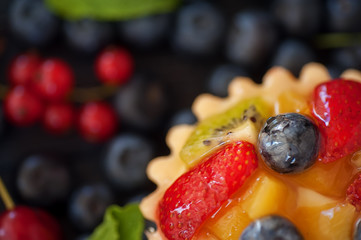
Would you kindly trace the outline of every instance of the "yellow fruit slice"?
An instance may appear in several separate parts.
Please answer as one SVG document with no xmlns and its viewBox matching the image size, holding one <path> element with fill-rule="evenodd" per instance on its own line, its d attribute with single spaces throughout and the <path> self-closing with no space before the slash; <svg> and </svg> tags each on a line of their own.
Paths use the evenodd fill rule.
<svg viewBox="0 0 361 240">
<path fill-rule="evenodd" d="M 309 113 L 309 108 L 307 104 L 307 98 L 304 96 L 294 91 L 287 91 L 280 94 L 275 103 L 275 113 L 278 114 L 285 113 L 289 113 L 293 112 L 307 114 Z"/>
<path fill-rule="evenodd" d="M 308 170 L 300 174 L 290 175 L 286 177 L 296 182 L 300 185 L 314 190 L 322 194 L 325 194 L 332 197 L 343 197 L 353 175 L 353 167 L 347 159 L 341 159 L 343 160 L 333 162 L 325 164 L 321 162 L 317 162 Z"/>
<path fill-rule="evenodd" d="M 196 233 L 192 239 L 193 240 L 223 240 L 221 239 L 220 239 L 212 234 L 207 228 L 203 228 L 197 233 Z"/>
<path fill-rule="evenodd" d="M 295 203 L 295 196 L 292 189 L 288 188 L 283 182 L 276 178 L 266 174 L 267 173 L 262 173 L 257 179 L 251 187 L 245 192 L 241 198 L 241 203 L 242 208 L 246 210 L 250 218 L 254 219 L 271 214 L 277 214 L 287 216 L 289 208 L 292 208 L 292 203 Z"/>
<path fill-rule="evenodd" d="M 295 214 L 296 224 L 302 233 L 305 239 L 310 240 L 316 240 L 325 239 L 329 240 L 352 239 L 353 229 L 352 231 L 354 220 L 355 222 L 356 212 L 354 206 L 349 204 L 335 203 L 330 203 L 325 205 L 312 206 L 308 207 L 300 207 Z"/>
<path fill-rule="evenodd" d="M 225 240 L 238 240 L 240 235 L 247 226 L 251 221 L 251 220 L 245 211 L 238 205 L 233 206 L 229 207 L 223 211 L 222 210 L 223 215 L 212 218 L 208 220 L 207 224 L 207 228 L 216 236 L 220 239 Z"/>
</svg>

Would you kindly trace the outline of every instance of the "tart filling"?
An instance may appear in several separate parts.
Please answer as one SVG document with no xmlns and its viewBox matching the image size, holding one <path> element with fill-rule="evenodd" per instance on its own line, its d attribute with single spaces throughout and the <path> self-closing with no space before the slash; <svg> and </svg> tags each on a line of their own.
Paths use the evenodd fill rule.
<svg viewBox="0 0 361 240">
<path fill-rule="evenodd" d="M 226 200 L 222 200 L 221 205 L 205 214 L 201 224 L 191 234 L 187 235 L 184 226 L 171 226 L 163 226 L 160 221 L 161 211 L 159 205 L 167 203 L 164 196 L 173 197 L 169 192 L 179 180 L 194 181 L 187 174 L 203 164 L 208 166 L 217 161 L 217 155 L 227 159 L 224 149 L 234 149 L 232 144 L 238 144 L 241 150 L 243 143 L 252 144 L 257 150 L 260 145 L 259 136 L 261 125 L 272 125 L 267 118 L 275 115 L 292 120 L 288 124 L 299 124 L 298 115 L 302 116 L 310 117 L 311 122 L 315 120 L 310 101 L 313 97 L 315 88 L 321 84 L 329 81 L 330 77 L 325 67 L 315 63 L 310 63 L 303 68 L 298 79 L 285 69 L 278 67 L 271 68 L 265 75 L 261 85 L 254 83 L 251 79 L 240 77 L 233 80 L 229 87 L 229 97 L 222 99 L 206 94 L 199 96 L 192 107 L 199 122 L 197 126 L 182 125 L 171 128 L 166 140 L 171 152 L 169 156 L 159 157 L 151 161 L 147 170 L 148 177 L 157 185 L 157 189 L 142 201 L 140 207 L 144 217 L 157 223 L 158 231 L 150 229 L 147 234 L 149 240 L 173 239 L 237 239 L 252 222 L 259 221 L 268 216 L 281 222 L 279 216 L 289 220 L 294 224 L 304 239 L 351 239 L 355 226 L 360 214 L 355 194 L 349 193 L 352 189 L 361 187 L 355 179 L 361 165 L 361 155 L 359 149 L 346 156 L 341 156 L 342 160 L 331 160 L 326 163 L 320 158 L 298 171 L 290 174 L 275 171 L 263 161 L 265 157 L 257 151 L 258 164 L 235 191 L 226 193 L 230 195 Z M 361 82 L 361 73 L 355 70 L 347 70 L 342 74 L 342 78 Z M 180 228 L 183 232 L 179 236 L 163 234 L 170 227 Z M 205 130 L 216 121 L 224 126 L 210 132 Z M 220 119 L 225 117 L 232 119 L 232 124 L 223 124 L 222 120 L 208 120 L 213 118 Z M 321 137 L 320 148 L 324 149 L 325 143 L 332 144 Z M 296 120 L 291 117 L 285 113 L 297 113 Z M 203 138 L 195 137 L 197 130 Z M 228 186 L 217 189 L 233 189 Z M 233 121 L 237 115 L 242 117 Z M 246 165 L 239 167 L 243 170 Z"/>
</svg>

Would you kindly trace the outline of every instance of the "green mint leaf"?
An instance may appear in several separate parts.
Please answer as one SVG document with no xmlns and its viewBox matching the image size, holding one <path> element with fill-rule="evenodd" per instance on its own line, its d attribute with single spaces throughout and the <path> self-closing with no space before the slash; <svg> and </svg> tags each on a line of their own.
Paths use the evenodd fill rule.
<svg viewBox="0 0 361 240">
<path fill-rule="evenodd" d="M 106 211 L 103 222 L 97 227 L 89 238 L 89 240 L 141 240 L 144 229 L 144 219 L 140 211 L 138 204 L 129 204 L 124 207 L 122 207 L 115 205 L 109 206 Z"/>
<path fill-rule="evenodd" d="M 180 4 L 181 0 L 45 0 L 48 7 L 56 14 L 64 18 L 71 20 L 86 18 L 90 18 L 109 21 L 114 20 L 125 20 L 148 15 L 162 13 L 171 12 Z"/>
</svg>

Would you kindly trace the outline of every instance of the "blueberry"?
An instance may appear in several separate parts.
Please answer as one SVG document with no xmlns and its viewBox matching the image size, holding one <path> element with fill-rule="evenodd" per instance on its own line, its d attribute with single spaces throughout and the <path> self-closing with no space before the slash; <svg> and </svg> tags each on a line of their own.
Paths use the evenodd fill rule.
<svg viewBox="0 0 361 240">
<path fill-rule="evenodd" d="M 79 236 L 75 239 L 78 240 L 89 240 L 90 235 L 85 234 L 84 236 L 84 234 Z"/>
<path fill-rule="evenodd" d="M 153 157 L 154 148 L 149 141 L 142 137 L 134 134 L 124 134 L 118 136 L 109 143 L 105 158 L 105 171 L 107 176 L 115 186 L 121 189 L 130 190 L 140 187 L 146 183 L 147 179 L 145 171 L 148 163 Z"/>
<path fill-rule="evenodd" d="M 129 43 L 137 47 L 144 48 L 148 48 L 153 46 L 157 44 L 164 39 L 169 29 L 171 21 L 170 15 L 166 14 L 160 14 L 158 15 L 153 15 L 124 21 L 117 23 L 118 30 L 120 37 Z"/>
<path fill-rule="evenodd" d="M 196 116 L 193 113 L 191 109 L 186 108 L 179 111 L 174 114 L 170 121 L 170 127 L 182 124 L 187 124 L 191 125 L 197 122 Z"/>
<path fill-rule="evenodd" d="M 283 217 L 276 215 L 270 215 L 255 220 L 249 225 L 246 228 L 241 235 L 240 240 L 303 240 L 304 238 L 294 224 L 287 219 Z"/>
<path fill-rule="evenodd" d="M 300 114 L 294 113 L 287 113 L 289 114 L 278 115 L 267 120 L 260 133 L 258 141 L 260 153 L 265 163 L 272 169 L 280 173 L 296 173 L 301 172 L 314 164 L 318 153 L 319 145 L 319 133 L 317 128 L 310 119 Z"/>
<path fill-rule="evenodd" d="M 231 26 L 227 41 L 226 55 L 228 59 L 236 63 L 254 67 L 263 64 L 268 58 L 277 41 L 277 30 L 276 30 L 273 18 L 265 12 L 255 11 L 244 11 L 236 15 Z"/>
<path fill-rule="evenodd" d="M 249 74 L 246 74 L 245 70 L 244 70 L 238 66 L 230 64 L 223 64 L 214 69 L 212 73 L 208 82 L 208 86 L 207 87 L 209 92 L 217 96 L 222 97 L 226 97 L 228 94 L 228 86 L 233 79 L 238 76 L 246 76 Z"/>
<path fill-rule="evenodd" d="M 330 31 L 340 31 L 344 32 L 351 31 L 361 31 L 361 24 L 359 24 L 360 20 L 361 10 L 361 1 L 357 0 L 327 0 L 326 5 L 327 3 L 328 24 Z"/>
<path fill-rule="evenodd" d="M 313 50 L 308 46 L 302 42 L 295 40 L 290 39 L 281 43 L 277 50 L 272 62 L 272 65 L 282 66 L 291 71 L 294 75 L 298 75 L 301 69 L 305 64 L 315 60 L 315 55 Z"/>
<path fill-rule="evenodd" d="M 124 87 L 120 88 L 115 97 L 114 105 L 117 113 L 124 122 L 141 130 L 152 130 L 159 125 L 163 119 L 167 109 L 167 95 L 161 83 L 150 78 L 140 75 L 135 75 Z"/>
<path fill-rule="evenodd" d="M 76 49 L 88 53 L 93 53 L 103 47 L 111 41 L 112 37 L 112 28 L 110 24 L 105 22 L 99 22 L 94 20 L 88 19 L 83 19 L 76 21 L 66 21 L 63 27 L 65 36 L 70 45 Z"/>
<path fill-rule="evenodd" d="M 114 203 L 114 198 L 112 193 L 109 188 L 105 185 L 101 184 L 94 184 L 81 187 L 74 192 L 71 198 L 69 205 L 69 216 L 74 225 L 79 229 L 85 231 L 91 230 L 100 223 L 103 218 L 106 208 L 110 205 Z"/>
<path fill-rule="evenodd" d="M 17 186 L 21 196 L 28 201 L 43 205 L 50 205 L 63 200 L 66 198 L 70 190 L 70 174 L 67 167 L 55 158 L 47 155 L 31 155 L 24 160 L 19 169 L 17 181 Z"/>
<path fill-rule="evenodd" d="M 332 52 L 330 57 L 333 64 L 339 67 L 340 69 L 345 70 L 349 68 L 361 69 L 361 48 L 360 46 L 356 46 L 354 47 L 350 47 L 340 48 Z"/>
<path fill-rule="evenodd" d="M 322 16 L 321 11 L 322 9 L 320 0 L 275 0 L 273 4 L 273 13 L 276 18 L 284 28 L 286 32 L 294 36 L 306 37 L 311 35 L 317 33 L 320 27 L 321 23 Z"/>
<path fill-rule="evenodd" d="M 182 53 L 198 55 L 206 55 L 213 54 L 219 47 L 225 25 L 223 17 L 216 7 L 204 1 L 195 2 L 185 6 L 179 10 L 172 42 L 175 50 Z"/>
<path fill-rule="evenodd" d="M 59 23 L 58 19 L 49 11 L 42 0 L 13 0 L 10 10 L 10 26 L 14 34 L 18 36 L 22 40 L 35 45 L 43 45 L 49 43 L 55 36 L 57 34 Z"/>
</svg>

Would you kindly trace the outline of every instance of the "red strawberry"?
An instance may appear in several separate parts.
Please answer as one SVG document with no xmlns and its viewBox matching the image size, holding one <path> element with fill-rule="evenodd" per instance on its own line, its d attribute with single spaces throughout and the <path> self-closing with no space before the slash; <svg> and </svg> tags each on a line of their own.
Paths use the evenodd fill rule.
<svg viewBox="0 0 361 240">
<path fill-rule="evenodd" d="M 348 188 L 346 193 L 347 197 L 347 201 L 356 207 L 356 208 L 359 212 L 361 209 L 361 174 L 359 174 L 357 178 L 354 181 Z"/>
<path fill-rule="evenodd" d="M 258 165 L 258 159 L 253 145 L 247 142 L 240 141 L 226 145 L 215 153 L 204 160 L 203 162 L 181 176 L 175 181 L 165 193 L 159 204 L 158 215 L 159 213 L 160 228 L 168 239 L 173 240 L 190 240 L 200 226 L 200 225 L 242 186 L 245 181 L 254 171 Z"/>
<path fill-rule="evenodd" d="M 361 83 L 353 81 L 341 79 L 335 80 L 321 84 L 315 88 L 312 102 L 313 114 L 318 124 L 322 138 L 322 143 L 320 151 L 320 158 L 325 163 L 334 161 L 361 149 Z"/>
</svg>

